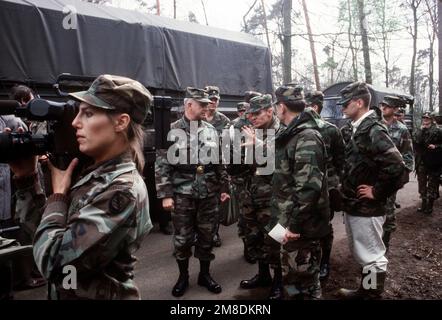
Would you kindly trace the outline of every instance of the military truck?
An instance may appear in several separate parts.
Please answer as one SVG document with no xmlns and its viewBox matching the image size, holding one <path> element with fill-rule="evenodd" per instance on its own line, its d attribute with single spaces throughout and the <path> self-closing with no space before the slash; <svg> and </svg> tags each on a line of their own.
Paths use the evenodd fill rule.
<svg viewBox="0 0 442 320">
<path fill-rule="evenodd" d="M 321 114 L 324 118 L 340 127 L 347 121 L 344 117 L 342 110 L 342 106 L 337 103 L 340 98 L 340 91 L 352 82 L 340 82 L 330 86 L 323 91 L 324 95 L 324 106 Z M 413 111 L 414 97 L 402 92 L 388 88 L 377 87 L 372 85 L 368 86 L 372 96 L 371 106 L 379 106 L 380 103 L 386 95 L 394 95 L 403 98 L 406 102 L 406 106 L 405 123 L 411 132 L 413 128 Z"/>
<path fill-rule="evenodd" d="M 270 50 L 259 40 L 249 35 L 127 10 L 73 0 L 2 0 L 0 4 L 0 81 L 0 99 L 7 99 L 11 86 L 16 83 L 28 85 L 42 98 L 59 101 L 68 100 L 64 93 L 87 89 L 94 77 L 105 73 L 125 76 L 138 80 L 155 95 L 172 97 L 169 104 L 166 99 L 156 105 L 153 116 L 146 121 L 146 146 L 145 153 L 147 161 L 145 173 L 150 196 L 155 199 L 155 189 L 153 179 L 153 168 L 156 148 L 164 147 L 170 122 L 177 117 L 184 95 L 185 88 L 189 86 L 203 87 L 207 85 L 217 85 L 221 92 L 220 110 L 234 117 L 236 112 L 236 103 L 242 100 L 244 91 L 253 90 L 269 93 L 273 91 L 271 73 Z"/>
</svg>

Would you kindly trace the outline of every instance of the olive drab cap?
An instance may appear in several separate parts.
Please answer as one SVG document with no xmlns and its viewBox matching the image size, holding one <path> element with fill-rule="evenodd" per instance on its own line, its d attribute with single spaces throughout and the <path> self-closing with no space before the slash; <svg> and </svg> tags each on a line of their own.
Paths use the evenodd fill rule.
<svg viewBox="0 0 442 320">
<path fill-rule="evenodd" d="M 265 94 L 267 95 L 258 96 L 251 99 L 249 105 L 250 103 L 250 107 L 247 112 L 248 113 L 254 113 L 258 112 L 263 109 L 266 109 L 272 107 L 272 96 L 269 94 Z"/>
<path fill-rule="evenodd" d="M 403 107 L 405 104 L 404 100 L 396 96 L 386 95 L 384 98 L 381 102 L 381 104 L 383 104 L 393 108 L 396 108 Z"/>
<path fill-rule="evenodd" d="M 246 111 L 250 108 L 250 104 L 246 102 L 240 102 L 238 103 L 237 104 L 237 111 L 240 112 L 242 111 Z"/>
<path fill-rule="evenodd" d="M 342 105 L 344 105 L 354 99 L 360 98 L 360 97 L 365 95 L 370 94 L 369 88 L 367 84 L 362 82 L 355 82 L 351 84 L 350 84 L 340 91 L 341 97 L 341 98 L 337 103 L 337 104 Z"/>
<path fill-rule="evenodd" d="M 429 111 L 427 111 L 422 114 L 422 118 L 431 118 L 432 120 L 433 116 L 432 113 Z"/>
<path fill-rule="evenodd" d="M 96 78 L 88 90 L 69 94 L 69 96 L 98 108 L 120 112 L 129 114 L 132 120 L 140 125 L 151 111 L 151 106 L 154 99 L 152 95 L 142 84 L 135 80 L 125 77 L 105 74 Z"/>
<path fill-rule="evenodd" d="M 218 87 L 216 86 L 206 86 L 205 89 L 207 92 L 209 96 L 209 99 L 217 98 L 219 101 L 220 97 L 220 91 Z"/>
<path fill-rule="evenodd" d="M 186 90 L 185 97 L 191 99 L 195 100 L 201 103 L 209 103 L 212 101 L 209 99 L 209 95 L 207 91 L 203 89 L 200 89 L 192 87 L 187 87 Z"/>
<path fill-rule="evenodd" d="M 260 92 L 252 91 L 246 91 L 244 94 L 244 100 L 245 102 L 250 103 L 250 100 L 255 97 L 259 96 L 263 96 L 262 95 Z"/>
<path fill-rule="evenodd" d="M 324 100 L 324 96 L 323 92 L 319 91 L 311 91 L 313 92 L 308 92 L 305 96 L 306 104 L 309 105 L 316 105 L 320 106 L 322 105 Z"/>
<path fill-rule="evenodd" d="M 275 92 L 276 98 L 278 103 L 283 102 L 297 101 L 304 100 L 304 92 L 302 87 L 298 85 L 286 85 L 279 87 Z"/>
</svg>

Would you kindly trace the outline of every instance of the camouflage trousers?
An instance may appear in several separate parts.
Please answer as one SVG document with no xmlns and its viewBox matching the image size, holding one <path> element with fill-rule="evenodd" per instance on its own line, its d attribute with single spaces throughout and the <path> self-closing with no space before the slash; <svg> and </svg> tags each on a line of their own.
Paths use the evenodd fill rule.
<svg viewBox="0 0 442 320">
<path fill-rule="evenodd" d="M 215 257 L 212 252 L 213 244 L 213 237 L 215 232 L 216 224 L 219 219 L 219 205 L 218 196 L 213 196 L 203 199 L 196 199 L 178 194 L 174 194 L 175 209 L 172 213 L 172 220 L 174 228 L 174 234 L 173 238 L 174 248 L 174 255 L 178 261 L 190 258 L 192 255 L 192 246 L 195 245 L 195 251 L 194 256 L 199 259 L 205 261 L 212 261 Z M 195 244 L 195 234 L 197 240 Z"/>
<path fill-rule="evenodd" d="M 287 298 L 292 299 L 302 296 L 307 299 L 320 299 L 322 296 L 319 275 L 320 270 L 321 252 L 320 242 L 317 240 L 300 240 L 296 241 L 291 241 L 284 245 L 281 251 L 281 259 L 283 278 L 284 291 Z"/>
<path fill-rule="evenodd" d="M 424 165 L 420 165 L 417 167 L 418 185 L 418 190 L 420 195 L 422 199 L 433 200 L 439 198 L 440 171 L 435 172 L 428 170 Z"/>
<path fill-rule="evenodd" d="M 246 212 L 252 210 L 251 205 L 250 194 L 243 183 L 233 183 L 233 195 L 230 196 L 235 196 L 238 204 L 239 209 L 238 222 L 237 226 L 238 228 L 238 235 L 241 239 L 245 239 L 246 235 L 249 233 L 247 228 L 246 221 L 245 216 L 244 218 Z"/>
<path fill-rule="evenodd" d="M 385 223 L 383 225 L 383 229 L 384 233 L 387 232 L 391 233 L 395 231 L 397 229 L 395 208 L 396 198 L 396 192 L 395 194 L 387 198 L 385 207 L 386 217 Z"/>
<path fill-rule="evenodd" d="M 265 228 L 270 221 L 271 217 L 270 208 L 256 208 L 252 210 L 244 210 L 243 215 L 246 227 L 246 233 L 244 237 L 246 243 L 248 247 L 250 256 L 257 260 L 266 262 L 273 266 L 281 264 L 279 255 L 280 249 L 280 245 L 268 236 Z"/>
</svg>

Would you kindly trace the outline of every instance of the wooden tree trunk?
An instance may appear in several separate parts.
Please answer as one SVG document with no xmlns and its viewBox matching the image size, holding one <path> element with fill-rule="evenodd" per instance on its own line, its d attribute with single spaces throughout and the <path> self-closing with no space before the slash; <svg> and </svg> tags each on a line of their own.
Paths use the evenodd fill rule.
<svg viewBox="0 0 442 320">
<path fill-rule="evenodd" d="M 291 41 L 291 18 L 292 4 L 292 0 L 283 0 L 283 54 L 284 52 L 283 61 L 283 80 L 285 84 L 292 82 L 292 77 L 291 72 L 292 66 L 291 62 L 292 58 Z"/>
<path fill-rule="evenodd" d="M 264 25 L 266 36 L 267 44 L 270 51 L 271 52 L 270 40 L 268 27 L 267 22 L 267 16 L 265 6 L 264 0 L 261 0 L 261 4 L 263 12 L 264 18 Z"/>
<path fill-rule="evenodd" d="M 442 81 L 442 41 L 439 40 L 438 44 L 439 48 L 439 99 L 439 114 L 442 114 L 442 106 L 441 108 L 442 100 L 442 91 L 441 87 Z M 438 18 L 437 16 L 438 24 L 438 35 L 442 35 L 442 1 L 438 1 Z"/>
<path fill-rule="evenodd" d="M 311 28 L 308 12 L 306 2 L 305 0 L 302 0 L 302 2 L 306 24 L 308 34 L 312 58 L 314 74 L 315 82 L 316 86 L 316 90 L 321 90 L 317 61 L 315 47 L 314 41 Z"/>
<path fill-rule="evenodd" d="M 367 28 L 367 24 L 365 12 L 364 7 L 364 0 L 358 0 L 359 18 L 360 22 L 361 34 L 363 50 L 364 64 L 366 83 L 371 84 L 372 84 L 372 77 L 370 57 L 370 51 L 368 39 Z"/>
<path fill-rule="evenodd" d="M 355 49 L 353 45 L 352 34 L 352 21 L 351 4 L 351 0 L 347 0 L 348 12 L 349 21 L 348 28 L 348 33 L 349 45 L 352 55 L 352 64 L 353 76 L 353 80 L 356 81 L 358 80 L 357 59 Z"/>
<path fill-rule="evenodd" d="M 420 1 L 414 0 L 412 0 L 410 5 L 413 12 L 413 31 L 411 32 L 413 40 L 413 46 L 412 61 L 411 65 L 410 82 L 410 86 L 409 90 L 411 95 L 415 96 L 416 92 L 415 73 L 417 50 L 418 23 L 417 10 Z"/>
</svg>

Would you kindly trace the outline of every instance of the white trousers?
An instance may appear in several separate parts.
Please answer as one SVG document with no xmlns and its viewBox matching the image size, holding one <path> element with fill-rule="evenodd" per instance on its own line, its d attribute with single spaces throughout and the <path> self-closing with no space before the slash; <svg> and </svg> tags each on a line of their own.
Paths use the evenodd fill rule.
<svg viewBox="0 0 442 320">
<path fill-rule="evenodd" d="M 348 237 L 350 250 L 358 264 L 360 264 L 365 274 L 368 270 L 372 270 L 376 272 L 383 271 L 387 271 L 388 260 L 385 256 L 386 248 L 382 239 L 383 231 L 383 225 L 385 221 L 385 216 L 377 217 L 361 217 L 345 214 L 345 222 L 347 235 Z"/>
</svg>

